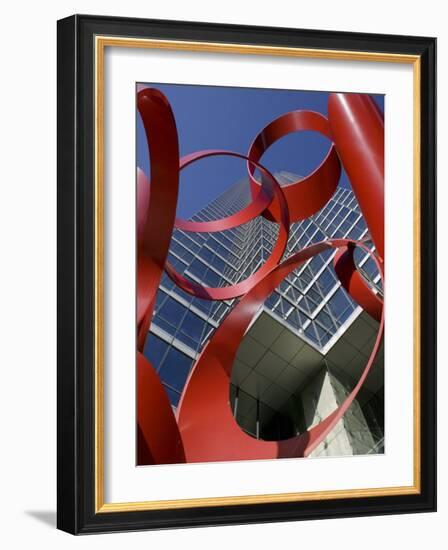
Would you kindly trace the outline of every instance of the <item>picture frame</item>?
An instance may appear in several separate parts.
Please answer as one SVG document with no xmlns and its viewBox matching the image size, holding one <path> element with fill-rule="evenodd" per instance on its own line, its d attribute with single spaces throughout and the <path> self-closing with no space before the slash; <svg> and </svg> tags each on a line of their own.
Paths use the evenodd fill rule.
<svg viewBox="0 0 448 550">
<path fill-rule="evenodd" d="M 57 528 L 74 534 L 347 517 L 436 511 L 436 505 L 436 82 L 436 42 L 434 38 L 247 26 L 76 15 L 58 21 L 58 419 Z M 297 59 L 321 60 L 343 64 L 368 63 L 410 67 L 412 71 L 412 90 L 408 90 L 413 104 L 412 166 L 407 166 L 413 175 L 413 360 L 412 413 L 413 482 L 406 486 L 274 492 L 267 494 L 178 499 L 108 502 L 105 498 L 105 431 L 104 374 L 105 370 L 104 329 L 107 294 L 104 290 L 104 277 L 108 275 L 103 253 L 108 245 L 104 222 L 108 191 L 104 161 L 107 117 L 111 113 L 105 108 L 104 97 L 108 68 L 104 58 L 106 49 L 183 52 L 258 60 L 265 55 L 272 60 Z"/>
</svg>

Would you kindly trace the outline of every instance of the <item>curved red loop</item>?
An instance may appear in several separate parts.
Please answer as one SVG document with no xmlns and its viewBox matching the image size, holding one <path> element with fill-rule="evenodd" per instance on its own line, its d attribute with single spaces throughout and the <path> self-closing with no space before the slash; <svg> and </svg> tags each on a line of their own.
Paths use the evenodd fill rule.
<svg viewBox="0 0 448 550">
<path fill-rule="evenodd" d="M 282 190 L 275 178 L 267 169 L 255 161 L 252 161 L 265 177 L 266 181 L 263 185 L 263 189 L 272 190 L 274 194 L 271 200 L 275 201 L 280 214 L 280 227 L 276 243 L 269 257 L 260 269 L 239 283 L 223 287 L 206 287 L 190 280 L 181 275 L 166 261 L 165 270 L 168 275 L 176 284 L 179 288 L 193 296 L 209 300 L 226 300 L 241 296 L 255 284 L 262 279 L 267 272 L 279 262 L 285 251 L 289 234 L 289 214 Z M 248 221 L 246 209 L 224 220 L 224 225 L 231 223 L 231 228 Z M 207 156 L 224 154 L 248 160 L 245 155 L 228 151 L 207 151 L 198 153 L 192 161 Z M 206 223 L 216 232 L 221 220 Z M 199 225 L 206 225 L 204 222 Z"/>
<path fill-rule="evenodd" d="M 311 174 L 288 185 L 282 187 L 289 210 L 291 223 L 305 219 L 319 211 L 328 201 L 334 193 L 339 181 L 341 168 L 339 158 L 333 142 L 327 154 L 321 163 Z M 289 133 L 306 130 L 317 131 L 332 141 L 332 137 L 327 118 L 318 112 L 310 111 L 292 111 L 281 116 L 271 122 L 258 134 L 250 147 L 248 154 L 250 161 L 259 161 L 266 150 L 274 143 Z M 260 184 L 254 177 L 255 170 L 253 164 L 248 163 L 248 171 L 253 193 L 257 193 Z M 272 204 L 265 214 L 267 219 L 278 221 L 280 213 L 276 205 Z"/>
<path fill-rule="evenodd" d="M 333 265 L 336 273 L 342 285 L 349 295 L 376 321 L 380 322 L 383 308 L 383 301 L 372 289 L 357 268 L 353 255 L 355 247 L 351 246 L 339 249 L 333 260 Z M 379 259 L 378 262 L 383 264 Z"/>
<path fill-rule="evenodd" d="M 145 129 L 149 152 L 151 173 L 150 197 L 144 188 L 148 186 L 143 172 L 137 173 L 137 185 L 142 189 L 140 197 L 147 197 L 147 209 L 146 216 L 139 211 L 137 216 L 139 225 L 137 248 L 137 305 L 138 349 L 143 350 L 151 319 L 156 295 L 168 253 L 175 217 L 178 192 L 179 170 L 179 151 L 176 124 L 169 102 L 161 92 L 152 88 L 146 88 L 137 93 L 137 105 Z M 164 208 L 159 208 L 162 203 Z"/>
<path fill-rule="evenodd" d="M 188 463 L 194 462 L 307 456 L 322 441 L 352 403 L 360 389 L 375 359 L 383 333 L 383 317 L 374 347 L 364 370 L 354 389 L 340 406 L 318 425 L 298 436 L 279 442 L 262 441 L 254 439 L 243 432 L 236 422 L 229 407 L 229 396 L 228 387 L 235 357 L 242 338 L 261 305 L 274 290 L 291 272 L 313 256 L 331 248 L 344 248 L 356 242 L 343 239 L 320 242 L 300 251 L 278 265 L 247 293 L 231 311 L 220 326 L 202 352 L 191 372 L 183 391 L 177 412 L 178 422 Z M 372 255 L 381 275 L 382 271 L 378 260 Z M 362 243 L 356 243 L 362 248 L 371 253 Z"/>
<path fill-rule="evenodd" d="M 249 205 L 233 215 L 217 220 L 202 222 L 193 221 L 177 218 L 175 222 L 175 228 L 192 232 L 216 232 L 230 229 L 249 222 L 259 215 L 267 208 L 274 198 L 275 192 L 275 184 L 272 175 L 265 169 L 255 162 L 255 164 L 266 176 L 262 185 L 258 188 L 258 193 L 254 199 Z M 180 170 L 198 160 L 213 156 L 228 156 L 235 157 L 247 160 L 246 156 L 241 154 L 225 150 L 204 150 L 183 157 L 180 162 Z"/>
<path fill-rule="evenodd" d="M 137 351 L 137 397 L 138 449 L 138 464 L 185 463 L 185 455 L 182 441 L 176 420 L 170 402 L 157 374 L 150 363 L 141 353 Z"/>
</svg>

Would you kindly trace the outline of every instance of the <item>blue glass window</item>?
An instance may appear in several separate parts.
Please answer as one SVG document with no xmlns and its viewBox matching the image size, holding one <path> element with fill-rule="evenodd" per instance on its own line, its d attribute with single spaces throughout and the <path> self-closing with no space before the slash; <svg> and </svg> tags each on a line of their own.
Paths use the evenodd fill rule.
<svg viewBox="0 0 448 550">
<path fill-rule="evenodd" d="M 353 225 L 354 222 L 358 219 L 359 215 L 358 213 L 352 212 L 348 215 L 347 220 L 347 222 L 351 224 L 349 225 Z"/>
<path fill-rule="evenodd" d="M 213 252 L 204 246 L 201 250 L 200 253 L 200 257 L 207 262 L 210 262 L 213 258 L 215 255 Z"/>
<path fill-rule="evenodd" d="M 274 292 L 266 299 L 265 304 L 266 306 L 272 309 L 277 302 L 278 300 L 278 294 L 275 292 Z"/>
<path fill-rule="evenodd" d="M 181 323 L 186 311 L 185 307 L 171 297 L 169 297 L 163 304 L 159 312 L 159 317 L 163 318 L 167 322 L 172 326 L 177 326 Z"/>
<path fill-rule="evenodd" d="M 216 287 L 220 286 L 221 282 L 223 282 L 223 280 L 218 274 L 211 270 L 208 270 L 205 275 L 203 279 L 205 284 L 211 287 Z"/>
<path fill-rule="evenodd" d="M 347 307 L 347 298 L 345 293 L 343 289 L 339 288 L 336 292 L 331 298 L 329 304 L 336 317 Z"/>
<path fill-rule="evenodd" d="M 298 309 L 293 309 L 290 313 L 288 317 L 288 322 L 292 325 L 298 329 L 302 329 L 304 324 L 308 319 L 302 312 L 298 311 Z"/>
<path fill-rule="evenodd" d="M 314 342 L 319 344 L 320 342 L 315 330 L 314 323 L 311 323 L 304 331 L 307 337 Z"/>
<path fill-rule="evenodd" d="M 318 304 L 317 304 L 307 296 L 304 296 L 302 300 L 299 303 L 299 307 L 302 309 L 307 313 L 313 313 L 316 308 Z"/>
<path fill-rule="evenodd" d="M 318 282 L 320 288 L 324 294 L 324 295 L 328 293 L 335 284 L 336 280 L 334 275 L 331 269 L 330 268 L 326 268 L 319 277 Z"/>
<path fill-rule="evenodd" d="M 192 303 L 196 308 L 208 315 L 211 310 L 213 307 L 217 307 L 216 303 L 212 301 L 198 298 L 193 298 Z"/>
<path fill-rule="evenodd" d="M 351 301 L 343 289 L 339 288 L 337 292 L 332 296 L 329 302 L 329 306 L 335 318 L 338 319 L 339 324 L 343 323 L 349 316 L 354 309 Z"/>
<path fill-rule="evenodd" d="M 219 271 L 223 272 L 226 268 L 229 269 L 226 265 L 222 259 L 215 255 L 214 256 L 209 264 L 214 266 L 213 267 Z"/>
<path fill-rule="evenodd" d="M 189 271 L 194 275 L 200 279 L 202 280 L 204 277 L 207 270 L 207 266 L 198 258 L 196 258 L 191 264 L 189 267 Z"/>
<path fill-rule="evenodd" d="M 334 323 L 330 315 L 323 310 L 317 315 L 316 320 L 320 322 L 321 325 L 328 329 L 333 329 L 334 327 Z"/>
<path fill-rule="evenodd" d="M 186 269 L 186 265 L 183 261 L 179 259 L 170 252 L 168 255 L 168 260 L 173 267 L 178 271 L 181 273 Z"/>
<path fill-rule="evenodd" d="M 144 350 L 144 354 L 146 358 L 150 361 L 154 368 L 157 370 L 163 359 L 169 344 L 160 338 L 150 333 L 146 341 Z"/>
<path fill-rule="evenodd" d="M 341 324 L 346 321 L 351 314 L 354 310 L 354 306 L 350 304 L 340 315 L 338 320 Z"/>
<path fill-rule="evenodd" d="M 168 352 L 164 360 L 161 368 L 159 374 L 163 382 L 167 384 L 174 389 L 178 391 L 182 391 L 191 367 L 193 360 L 172 346 Z"/>
<path fill-rule="evenodd" d="M 156 300 L 155 311 L 156 314 L 164 302 L 167 297 L 167 294 L 161 290 L 159 290 L 157 294 Z"/>
<path fill-rule="evenodd" d="M 167 273 L 163 273 L 161 281 L 161 285 L 168 290 L 170 290 L 175 287 L 175 283 L 165 274 Z"/>
<path fill-rule="evenodd" d="M 181 331 L 195 341 L 195 342 L 200 343 L 202 334 L 204 329 L 206 322 L 190 311 L 188 311 L 184 319 L 181 327 Z"/>
<path fill-rule="evenodd" d="M 350 225 L 348 221 L 344 221 L 341 226 L 340 228 L 340 232 L 342 236 L 348 235 L 347 234 L 350 228 Z"/>
</svg>

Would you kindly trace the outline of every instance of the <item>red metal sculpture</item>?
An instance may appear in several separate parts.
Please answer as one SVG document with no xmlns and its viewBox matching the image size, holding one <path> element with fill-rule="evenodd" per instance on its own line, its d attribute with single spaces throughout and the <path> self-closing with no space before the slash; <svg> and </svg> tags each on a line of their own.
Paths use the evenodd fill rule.
<svg viewBox="0 0 448 550">
<path fill-rule="evenodd" d="M 359 205 L 380 258 L 384 259 L 384 124 L 382 114 L 371 97 L 365 94 L 353 94 L 335 93 L 329 95 L 328 108 L 329 122 L 333 139 L 339 156 L 346 171 Z"/>
<path fill-rule="evenodd" d="M 309 111 L 294 111 L 281 116 L 265 127 L 255 139 L 247 155 L 228 151 L 200 151 L 179 160 L 176 124 L 168 102 L 161 92 L 151 88 L 139 90 L 137 102 L 147 135 L 151 172 L 151 185 L 140 169 L 137 178 L 138 272 L 137 276 L 138 378 L 138 464 L 196 462 L 307 456 L 326 437 L 353 402 L 371 369 L 382 340 L 384 325 L 382 301 L 357 270 L 353 257 L 354 248 L 358 246 L 371 255 L 383 280 L 384 229 L 383 210 L 383 124 L 381 115 L 370 97 L 357 94 L 330 94 L 328 120 L 321 114 Z M 335 271 L 345 289 L 362 308 L 380 323 L 375 343 L 360 379 L 342 404 L 318 425 L 295 437 L 277 442 L 256 440 L 243 432 L 234 419 L 229 405 L 229 386 L 233 364 L 240 343 L 257 310 L 286 276 L 310 258 L 329 249 L 337 249 L 334 261 Z M 203 299 L 220 300 L 242 297 L 207 343 L 192 369 L 185 385 L 175 417 L 160 380 L 149 362 L 142 354 L 153 314 L 155 299 L 163 269 L 184 292 Z M 199 232 L 215 232 L 241 225 L 261 215 L 279 223 L 280 228 L 276 243 L 270 256 L 262 267 L 243 281 L 226 287 L 210 288 L 192 282 L 176 272 L 166 261 L 173 228 Z M 253 199 L 246 208 L 226 218 L 209 222 L 194 222 L 175 218 L 180 170 L 192 162 L 214 155 L 225 155 L 246 159 Z M 340 160 L 347 172 L 378 253 L 371 253 L 365 243 L 344 239 L 327 240 L 298 251 L 282 261 L 288 238 L 290 223 L 307 218 L 322 208 L 335 192 L 340 176 Z M 307 177 L 282 188 L 273 175 L 258 162 L 269 146 L 288 133 L 303 130 L 319 131 L 333 142 L 320 166 Z M 261 185 L 254 177 L 255 168 L 263 175 Z"/>
</svg>

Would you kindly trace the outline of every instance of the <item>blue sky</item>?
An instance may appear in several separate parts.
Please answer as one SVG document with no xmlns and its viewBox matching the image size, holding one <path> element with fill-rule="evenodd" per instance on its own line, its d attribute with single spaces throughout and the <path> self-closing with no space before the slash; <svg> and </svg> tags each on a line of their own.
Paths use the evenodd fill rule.
<svg viewBox="0 0 448 550">
<path fill-rule="evenodd" d="M 262 128 L 275 118 L 291 110 L 303 109 L 314 110 L 327 116 L 328 93 L 304 91 L 202 86 L 151 83 L 146 84 L 162 91 L 170 101 L 177 125 L 181 156 L 202 149 L 227 149 L 246 154 L 252 141 Z M 227 157 L 213 157 L 198 161 L 181 172 L 177 214 L 181 217 L 188 218 L 218 196 L 231 185 L 247 174 L 245 160 Z M 308 174 L 320 163 L 329 147 L 329 140 L 316 132 L 297 132 L 284 137 L 268 149 L 260 161 L 272 172 L 286 170 L 303 176 Z M 146 138 L 140 117 L 137 113 L 137 165 L 150 175 Z M 384 111 L 384 96 L 375 95 L 374 99 Z M 347 178 L 343 172 L 340 185 L 348 186 Z"/>
</svg>

